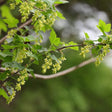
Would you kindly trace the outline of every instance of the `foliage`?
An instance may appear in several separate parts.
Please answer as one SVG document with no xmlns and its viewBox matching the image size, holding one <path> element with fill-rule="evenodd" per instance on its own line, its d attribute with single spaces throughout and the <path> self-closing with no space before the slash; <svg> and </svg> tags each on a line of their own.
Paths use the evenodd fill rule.
<svg viewBox="0 0 112 112">
<path fill-rule="evenodd" d="M 91 52 L 96 57 L 96 65 L 100 64 L 104 57 L 109 51 L 112 47 L 111 48 L 112 42 L 112 36 L 107 34 L 111 29 L 111 25 L 106 23 L 101 20 L 99 21 L 99 25 L 97 26 L 101 31 L 104 34 L 100 36 L 99 35 L 99 39 L 94 41 L 89 39 L 89 34 L 85 33 L 86 40 L 82 43 L 84 44 L 78 45 L 78 44 L 73 42 L 73 41 L 68 43 L 62 42 L 60 38 L 58 37 L 57 36 L 52 26 L 54 24 L 55 20 L 61 18 L 61 19 L 65 19 L 61 13 L 56 9 L 55 5 L 58 4 L 67 3 L 66 1 L 58 0 L 9 0 L 7 4 L 8 5 L 4 5 L 0 8 L 2 16 L 0 20 L 0 31 L 3 32 L 3 31 L 7 33 L 7 38 L 3 44 L 3 41 L 2 41 L 0 53 L 0 59 L 2 62 L 1 66 L 6 69 L 5 70 L 0 76 L 0 85 L 1 83 L 0 95 L 4 97 L 7 101 L 9 104 L 15 96 L 17 91 L 21 91 L 21 86 L 24 85 L 30 73 L 34 78 L 34 71 L 31 67 L 32 63 L 38 66 L 42 66 L 42 72 L 45 73 L 49 69 L 53 71 L 53 73 L 55 73 L 61 69 L 61 65 L 64 60 L 67 60 L 64 56 L 63 49 L 66 48 L 72 49 L 78 51 L 80 46 L 82 46 L 80 56 L 81 54 L 84 58 L 86 54 L 87 53 Z M 49 48 L 44 48 L 42 44 L 43 38 L 43 32 L 47 32 L 45 31 L 50 30 L 50 36 L 49 38 L 50 44 Z M 12 12 L 16 9 L 21 16 L 21 20 L 15 19 L 17 18 L 12 15 Z M 39 63 L 42 58 L 44 61 L 42 65 Z M 36 37 L 32 35 L 35 33 Z"/>
<path fill-rule="evenodd" d="M 12 1 L 14 0 L 9 0 L 7 4 L 8 5 L 2 5 L 0 9 L 1 11 L 2 18 L 0 20 L 0 31 L 3 32 L 7 32 L 7 38 L 4 43 L 5 44 L 1 44 L 0 57 L 0 59 L 2 62 L 1 66 L 5 68 L 6 68 L 5 72 L 1 73 L 0 77 L 1 83 L 1 95 L 6 99 L 8 103 L 10 103 L 14 97 L 17 91 L 21 90 L 21 86 L 25 84 L 25 82 L 28 78 L 28 73 L 32 74 L 33 77 L 34 75 L 33 69 L 31 69 L 31 64 L 36 64 L 37 66 L 42 66 L 42 70 L 44 74 L 48 68 L 49 69 L 50 69 L 55 73 L 61 69 L 61 65 L 62 63 L 65 59 L 64 55 L 61 51 L 61 56 L 60 53 L 54 54 L 57 50 L 57 49 L 65 44 L 64 42 L 61 42 L 60 38 L 58 38 L 55 32 L 52 27 L 56 19 L 61 18 L 61 19 L 65 19 L 61 13 L 55 8 L 55 4 L 58 4 L 67 3 L 67 2 L 60 0 L 50 0 L 52 1 L 46 0 L 31 0 L 27 1 L 19 0 Z M 43 32 L 46 32 L 47 30 L 51 30 L 49 40 L 51 44 L 49 48 L 45 48 L 41 45 L 43 38 Z M 17 10 L 20 15 L 21 13 L 21 20 L 16 19 L 12 14 L 13 10 Z M 41 65 L 40 64 L 40 60 L 41 58 L 45 60 L 45 62 Z M 29 25 L 28 27 L 27 20 L 28 22 L 30 18 L 31 23 L 30 27 Z M 34 33 L 36 36 L 35 38 L 33 35 Z"/>
</svg>

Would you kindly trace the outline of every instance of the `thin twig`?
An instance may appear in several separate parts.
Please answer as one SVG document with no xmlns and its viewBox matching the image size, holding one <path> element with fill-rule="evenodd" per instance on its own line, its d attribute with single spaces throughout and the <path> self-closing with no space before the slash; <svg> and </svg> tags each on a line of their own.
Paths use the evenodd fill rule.
<svg viewBox="0 0 112 112">
<path fill-rule="evenodd" d="M 29 25 L 32 21 L 32 19 L 30 19 L 24 23 L 14 30 L 18 30 L 17 31 L 19 30 L 25 26 Z M 0 41 L 0 45 L 1 44 L 6 40 L 8 35 L 4 36 Z"/>
<path fill-rule="evenodd" d="M 75 45 L 63 46 L 55 50 L 60 51 L 67 48 L 74 47 L 83 47 L 87 45 L 85 44 L 79 44 Z M 99 43 L 95 44 L 89 44 L 91 45 L 95 46 L 93 47 L 100 45 L 104 46 L 105 45 L 107 44 L 105 43 Z M 111 45 L 112 45 L 112 43 L 108 44 Z"/>
<path fill-rule="evenodd" d="M 79 68 L 80 68 L 90 63 L 95 62 L 95 58 L 91 58 L 91 59 L 85 61 L 76 66 L 74 66 L 63 71 L 59 72 L 55 74 L 45 75 L 35 74 L 36 79 L 37 78 L 44 79 L 50 79 L 59 77 L 67 74 L 78 69 Z M 34 77 L 30 74 L 29 73 L 29 77 L 33 78 Z"/>
<path fill-rule="evenodd" d="M 32 19 L 30 19 L 23 24 L 16 28 L 14 29 L 18 31 L 19 30 L 25 26 L 29 25 L 32 21 Z M 0 39 L 0 44 L 1 44 L 6 40 L 8 35 L 4 35 L 6 36 L 2 37 L 1 41 Z M 60 5 L 58 4 L 54 5 L 56 6 Z M 66 0 L 62 0 L 64 1 Z"/>
<path fill-rule="evenodd" d="M 83 44 L 78 44 L 76 45 L 72 45 L 60 47 L 61 48 L 59 48 L 55 50 L 60 51 L 67 48 L 73 47 L 84 46 Z"/>
</svg>

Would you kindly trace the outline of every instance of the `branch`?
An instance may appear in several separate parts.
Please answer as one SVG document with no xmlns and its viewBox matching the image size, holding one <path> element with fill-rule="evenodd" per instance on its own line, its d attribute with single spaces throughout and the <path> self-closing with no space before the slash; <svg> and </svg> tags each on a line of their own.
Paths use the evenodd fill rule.
<svg viewBox="0 0 112 112">
<path fill-rule="evenodd" d="M 38 74 L 34 74 L 35 76 L 35 78 L 44 79 L 50 79 L 59 77 L 67 74 L 73 71 L 77 70 L 77 69 L 89 64 L 90 63 L 95 62 L 95 58 L 91 58 L 91 59 L 85 61 L 76 66 L 74 66 L 70 68 L 63 71 L 59 72 L 55 74 L 46 75 Z M 2 72 L 6 71 L 6 69 L 4 68 L 0 68 L 1 73 Z M 30 73 L 29 76 L 30 78 L 34 78 L 33 77 Z"/>
<path fill-rule="evenodd" d="M 89 64 L 96 61 L 96 58 L 91 58 L 89 59 L 85 61 L 84 61 L 78 65 L 76 66 L 74 66 L 63 71 L 59 72 L 55 74 L 46 75 L 36 74 L 35 73 L 35 78 L 44 79 L 49 79 L 56 78 L 61 76 L 66 75 L 71 72 L 77 70 L 77 69 Z M 112 56 L 112 54 L 110 53 L 106 55 L 105 58 L 109 56 Z M 33 78 L 34 77 L 30 74 L 29 73 L 29 77 Z"/>
<path fill-rule="evenodd" d="M 32 19 L 29 19 L 29 20 L 25 22 L 25 23 L 21 25 L 17 28 L 14 30 L 18 30 L 17 31 L 24 27 L 24 26 L 29 25 L 32 21 Z M 1 44 L 6 40 L 8 35 L 4 36 L 0 41 L 0 45 Z"/>
<path fill-rule="evenodd" d="M 60 51 L 67 48 L 74 47 L 81 47 L 79 46 L 83 47 L 87 45 L 85 44 L 78 44 L 76 45 L 72 45 L 60 47 L 61 48 L 59 48 L 55 50 Z M 104 43 L 99 43 L 95 44 L 89 44 L 94 46 L 94 47 L 98 45 L 107 45 Z M 111 45 L 112 45 L 112 43 L 108 44 Z"/>
<path fill-rule="evenodd" d="M 24 27 L 25 26 L 29 25 L 32 21 L 32 19 L 29 19 L 29 20 L 25 22 L 25 23 L 21 25 L 17 28 L 14 29 L 17 30 L 17 31 Z M 0 41 L 0 45 L 1 44 L 6 40 L 8 35 L 4 36 Z M 60 5 L 58 4 L 54 5 L 56 6 Z M 66 0 L 62 0 L 64 1 Z"/>
<path fill-rule="evenodd" d="M 72 45 L 60 47 L 61 48 L 59 48 L 55 50 L 60 51 L 67 48 L 80 46 L 86 46 L 82 44 L 78 44 L 76 45 Z"/>
<path fill-rule="evenodd" d="M 45 75 L 35 74 L 36 79 L 37 78 L 44 79 L 50 79 L 59 77 L 67 74 L 78 69 L 79 68 L 80 68 L 90 63 L 95 62 L 95 58 L 91 58 L 91 59 L 85 61 L 76 66 L 74 66 L 70 68 L 63 71 L 59 72 L 55 74 Z M 30 73 L 29 76 L 30 77 L 32 78 L 33 77 Z"/>
</svg>

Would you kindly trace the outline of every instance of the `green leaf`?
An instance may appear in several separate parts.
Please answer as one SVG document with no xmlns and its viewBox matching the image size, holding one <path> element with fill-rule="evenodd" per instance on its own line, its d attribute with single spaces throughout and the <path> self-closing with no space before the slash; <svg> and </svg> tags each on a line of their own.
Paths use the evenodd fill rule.
<svg viewBox="0 0 112 112">
<path fill-rule="evenodd" d="M 0 52 L 0 56 L 4 57 L 11 56 L 12 56 L 12 53 L 10 52 Z"/>
<path fill-rule="evenodd" d="M 110 32 L 111 28 L 111 24 L 107 24 L 104 29 L 105 32 Z"/>
<path fill-rule="evenodd" d="M 50 6 L 54 5 L 55 4 L 63 4 L 68 3 L 68 1 L 62 0 L 42 0 L 45 2 Z"/>
<path fill-rule="evenodd" d="M 8 38 L 6 39 L 7 43 L 9 43 L 13 42 L 13 38 Z"/>
<path fill-rule="evenodd" d="M 58 58 L 54 55 L 51 55 L 52 60 L 55 60 L 58 64 L 59 62 Z"/>
<path fill-rule="evenodd" d="M 3 30 L 5 33 L 7 31 L 7 27 L 5 23 L 0 19 L 0 30 Z"/>
<path fill-rule="evenodd" d="M 0 45 L 5 49 L 13 49 L 18 46 L 16 45 L 10 45 L 4 44 L 6 45 Z"/>
<path fill-rule="evenodd" d="M 6 99 L 8 99 L 9 98 L 5 90 L 1 88 L 0 89 L 0 96 L 2 96 Z"/>
<path fill-rule="evenodd" d="M 70 3 L 68 1 L 62 0 L 55 0 L 54 4 L 61 4 Z"/>
<path fill-rule="evenodd" d="M 65 18 L 61 12 L 57 11 L 57 14 L 59 18 L 64 19 L 65 19 Z"/>
<path fill-rule="evenodd" d="M 112 45 L 110 45 L 110 49 L 112 49 Z"/>
<path fill-rule="evenodd" d="M 96 47 L 92 49 L 92 54 L 93 54 L 97 56 L 101 50 L 102 49 L 102 45 L 98 45 L 100 46 L 96 46 Z"/>
<path fill-rule="evenodd" d="M 102 40 L 104 39 L 100 38 L 99 37 L 98 42 L 102 42 Z"/>
<path fill-rule="evenodd" d="M 104 29 L 105 29 L 105 25 L 106 25 L 104 21 L 100 20 L 99 19 L 99 24 L 97 25 L 98 29 L 100 29 L 101 32 L 105 35 L 106 35 Z"/>
<path fill-rule="evenodd" d="M 22 3 L 22 1 L 20 0 L 15 0 L 17 4 Z"/>
<path fill-rule="evenodd" d="M 74 47 L 69 47 L 66 49 L 72 49 L 78 51 L 79 49 L 78 45 L 77 47 L 78 44 L 73 42 L 73 41 L 70 42 L 67 44 L 64 45 L 69 46 L 74 45 Z"/>
<path fill-rule="evenodd" d="M 86 39 L 89 39 L 90 38 L 88 34 L 88 33 L 85 32 L 84 34 L 85 34 Z"/>
<path fill-rule="evenodd" d="M 100 20 L 99 19 L 99 24 L 97 26 L 106 37 L 105 31 L 106 32 L 110 32 L 111 28 L 111 24 L 106 24 L 104 21 Z"/>
<path fill-rule="evenodd" d="M 100 20 L 99 21 L 99 26 L 101 26 L 104 30 L 104 28 L 106 24 L 104 21 Z"/>
<path fill-rule="evenodd" d="M 27 54 L 27 56 L 31 57 L 37 60 L 35 61 L 38 61 L 38 56 L 34 54 L 30 51 L 29 51 L 25 53 Z"/>
<path fill-rule="evenodd" d="M 106 40 L 107 38 L 108 37 L 104 35 L 100 35 L 98 39 L 98 42 L 102 42 L 102 40 Z"/>
<path fill-rule="evenodd" d="M 46 2 L 51 8 L 54 3 L 54 0 L 44 0 L 42 1 Z"/>
<path fill-rule="evenodd" d="M 31 35 L 30 35 L 26 37 L 19 37 L 25 42 L 29 42 L 37 40 L 35 39 L 37 38 Z"/>
<path fill-rule="evenodd" d="M 102 35 L 100 35 L 99 38 L 106 39 L 107 37 L 108 36 Z"/>
<path fill-rule="evenodd" d="M 94 44 L 94 41 L 92 40 L 85 40 L 85 43 L 88 44 Z"/>
<path fill-rule="evenodd" d="M 0 80 L 3 81 L 7 78 L 7 73 L 9 73 L 9 71 L 4 71 L 6 72 L 0 73 Z"/>
<path fill-rule="evenodd" d="M 4 5 L 1 7 L 2 17 L 6 18 L 2 20 L 7 24 L 8 24 L 9 29 L 10 28 L 17 27 L 18 22 L 19 23 L 18 19 L 14 18 L 11 13 L 9 7 L 5 5 Z"/>
<path fill-rule="evenodd" d="M 52 28 L 51 34 L 50 32 L 50 37 L 49 37 L 51 44 L 54 44 L 54 41 L 56 37 L 56 34 L 54 30 Z"/>
<path fill-rule="evenodd" d="M 57 38 L 56 35 L 55 31 L 52 29 L 52 31 L 51 31 L 49 39 L 52 46 L 53 45 L 58 46 L 60 44 L 61 44 L 60 38 Z"/>
<path fill-rule="evenodd" d="M 35 75 L 33 69 L 27 69 L 27 70 L 33 77 L 34 79 L 35 77 Z"/>
<path fill-rule="evenodd" d="M 14 62 L 4 62 L 2 65 L 6 68 L 14 68 L 20 70 L 22 70 L 24 67 L 20 64 L 16 62 L 12 61 Z"/>
<path fill-rule="evenodd" d="M 11 86 L 7 86 L 7 90 L 10 95 L 14 94 L 13 93 L 13 88 Z"/>
<path fill-rule="evenodd" d="M 18 20 L 13 18 L 11 19 L 12 18 L 8 19 L 4 19 L 4 22 L 7 23 L 9 28 L 17 27 Z"/>
</svg>

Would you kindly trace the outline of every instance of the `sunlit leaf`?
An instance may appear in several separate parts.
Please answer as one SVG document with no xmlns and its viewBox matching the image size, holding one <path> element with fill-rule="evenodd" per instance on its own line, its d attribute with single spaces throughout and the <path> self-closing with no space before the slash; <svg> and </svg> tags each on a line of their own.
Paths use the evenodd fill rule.
<svg viewBox="0 0 112 112">
<path fill-rule="evenodd" d="M 0 89 L 0 96 L 2 96 L 6 99 L 8 99 L 9 98 L 5 90 L 1 88 Z"/>
</svg>

